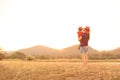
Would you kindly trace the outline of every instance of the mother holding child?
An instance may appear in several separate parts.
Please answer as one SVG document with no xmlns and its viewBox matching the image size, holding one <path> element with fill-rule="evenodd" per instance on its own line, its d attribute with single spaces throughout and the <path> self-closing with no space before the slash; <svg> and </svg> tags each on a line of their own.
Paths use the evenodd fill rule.
<svg viewBox="0 0 120 80">
<path fill-rule="evenodd" d="M 80 51 L 82 60 L 84 65 L 87 65 L 88 61 L 88 55 L 87 57 L 88 47 L 88 42 L 90 38 L 90 28 L 91 27 L 87 26 L 84 28 L 81 27 L 81 25 L 78 29 L 78 33 L 77 31 L 78 36 L 78 40 L 80 43 L 78 47 L 78 48 Z"/>
</svg>

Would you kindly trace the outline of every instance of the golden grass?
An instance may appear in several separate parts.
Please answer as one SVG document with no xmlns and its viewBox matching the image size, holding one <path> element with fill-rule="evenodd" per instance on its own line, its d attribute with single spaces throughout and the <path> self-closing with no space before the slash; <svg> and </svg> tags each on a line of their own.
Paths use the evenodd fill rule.
<svg viewBox="0 0 120 80">
<path fill-rule="evenodd" d="M 31 61 L 1 61 L 0 64 L 0 80 L 120 80 L 120 63 L 114 62 L 95 62 L 90 63 L 85 67 L 83 66 L 81 62 L 51 62 L 47 62 L 41 61 L 43 62 Z"/>
</svg>

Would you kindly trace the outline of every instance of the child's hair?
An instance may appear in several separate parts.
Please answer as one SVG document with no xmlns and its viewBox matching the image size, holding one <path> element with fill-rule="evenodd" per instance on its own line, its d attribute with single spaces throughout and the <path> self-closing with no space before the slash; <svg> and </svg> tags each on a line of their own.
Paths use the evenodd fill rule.
<svg viewBox="0 0 120 80">
<path fill-rule="evenodd" d="M 78 27 L 78 30 L 81 31 L 83 29 L 80 25 L 80 27 Z"/>
</svg>

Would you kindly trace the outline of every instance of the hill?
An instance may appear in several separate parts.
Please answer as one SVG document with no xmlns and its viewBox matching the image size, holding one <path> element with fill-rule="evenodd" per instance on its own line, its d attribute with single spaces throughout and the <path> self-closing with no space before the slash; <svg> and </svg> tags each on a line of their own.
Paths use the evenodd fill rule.
<svg viewBox="0 0 120 80">
<path fill-rule="evenodd" d="M 80 53 L 78 47 L 78 45 L 74 45 L 63 49 L 62 52 L 62 53 L 71 54 L 79 54 Z M 94 53 L 99 52 L 91 47 L 88 47 L 89 50 L 87 51 L 90 53 Z"/>
<path fill-rule="evenodd" d="M 18 50 L 18 52 L 21 52 L 26 54 L 37 55 L 53 55 L 59 52 L 58 51 L 58 50 L 44 46 L 34 46 L 32 47 Z"/>
<path fill-rule="evenodd" d="M 80 57 L 79 54 L 80 56 L 80 52 L 78 48 L 78 45 L 74 45 L 63 49 L 61 52 L 60 56 L 65 57 L 73 58 L 76 57 Z M 97 53 L 99 52 L 91 47 L 88 47 L 89 50 L 88 51 L 89 54 Z"/>
<path fill-rule="evenodd" d="M 44 46 L 36 46 L 28 48 L 18 50 L 18 52 L 21 52 L 27 55 L 49 55 L 53 57 L 60 58 L 58 57 L 62 58 L 60 57 L 65 58 L 74 58 L 79 55 L 80 55 L 80 53 L 78 49 L 77 50 L 78 45 L 75 45 L 68 47 L 61 50 L 59 50 L 51 48 Z M 89 48 L 89 53 L 97 53 L 98 51 L 90 47 Z"/>
</svg>

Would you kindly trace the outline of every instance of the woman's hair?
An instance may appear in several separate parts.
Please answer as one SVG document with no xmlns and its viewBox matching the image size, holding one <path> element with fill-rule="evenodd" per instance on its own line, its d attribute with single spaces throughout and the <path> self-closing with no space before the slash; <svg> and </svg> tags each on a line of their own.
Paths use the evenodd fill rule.
<svg viewBox="0 0 120 80">
<path fill-rule="evenodd" d="M 90 28 L 91 27 L 87 26 L 84 28 L 87 34 L 88 32 L 90 35 Z"/>
</svg>

